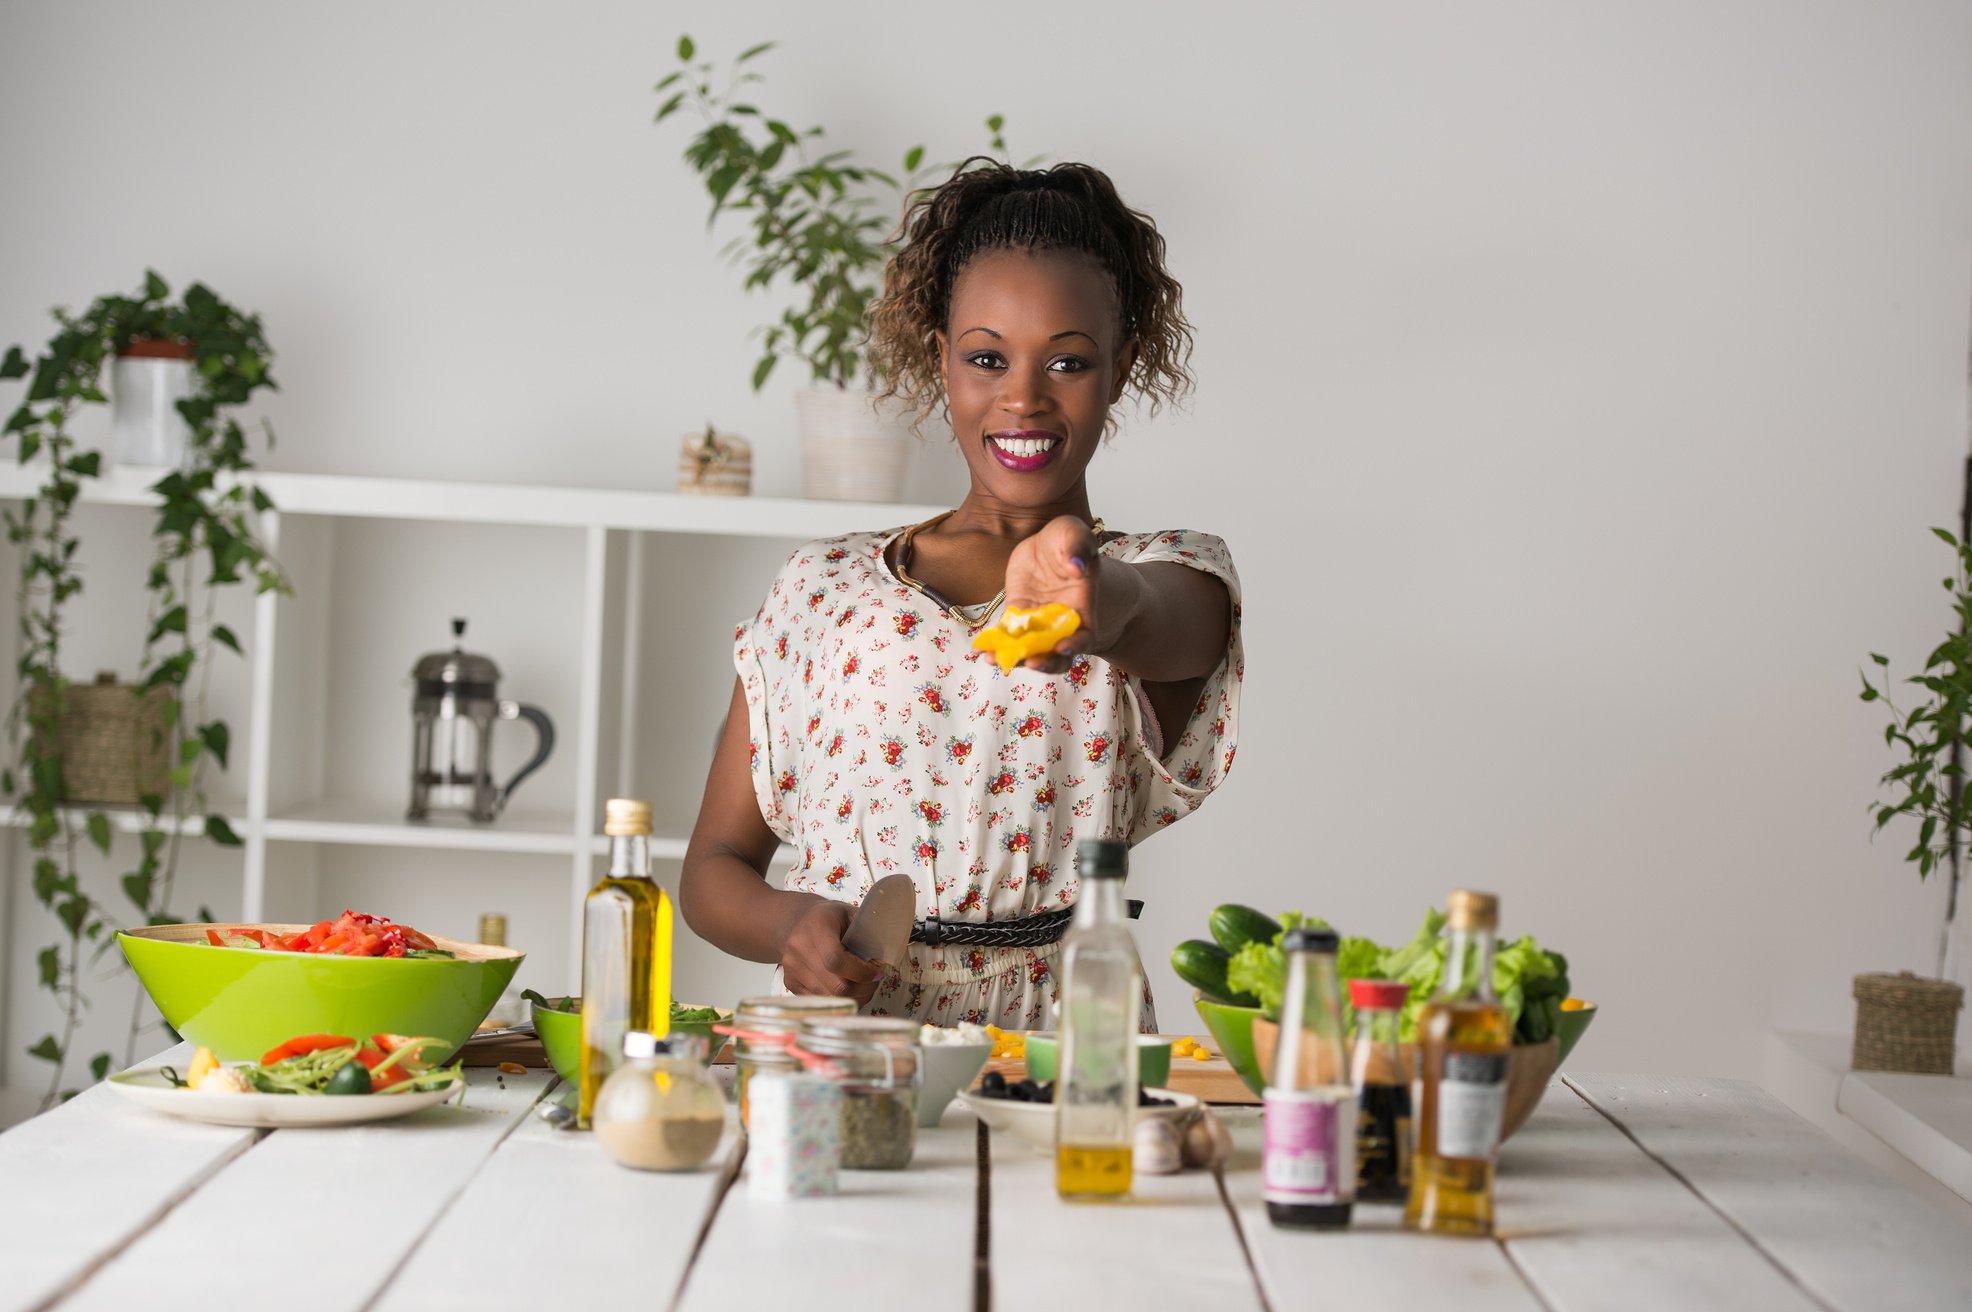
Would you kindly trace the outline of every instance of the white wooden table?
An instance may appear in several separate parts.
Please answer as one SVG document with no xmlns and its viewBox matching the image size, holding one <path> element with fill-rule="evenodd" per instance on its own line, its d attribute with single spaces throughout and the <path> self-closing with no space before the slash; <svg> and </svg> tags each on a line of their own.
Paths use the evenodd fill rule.
<svg viewBox="0 0 1972 1312">
<path fill-rule="evenodd" d="M 1259 1200 L 1257 1114 L 1228 1109 L 1237 1151 L 1225 1173 L 1142 1178 L 1129 1205 L 1067 1206 L 1054 1199 L 1050 1163 L 1017 1141 L 992 1138 L 955 1106 L 939 1129 L 923 1133 L 910 1171 L 845 1173 L 840 1197 L 765 1205 L 747 1195 L 738 1141 L 730 1135 L 716 1170 L 682 1176 L 617 1169 L 587 1135 L 554 1131 L 529 1112 L 553 1077 L 474 1072 L 464 1108 L 447 1106 L 371 1127 L 261 1132 L 200 1126 L 144 1111 L 103 1086 L 0 1137 L 0 1310 L 145 1308 L 476 1309 L 585 1307 L 947 1309 L 1052 1305 L 1186 1309 L 1457 1306 L 1464 1309 L 1932 1309 L 1972 1307 L 1972 1233 L 1854 1158 L 1751 1084 L 1638 1077 L 1572 1076 L 1552 1086 L 1536 1116 L 1504 1149 L 1496 1240 L 1441 1239 L 1406 1234 L 1394 1208 L 1361 1206 L 1348 1233 L 1306 1234 L 1273 1229 Z"/>
</svg>

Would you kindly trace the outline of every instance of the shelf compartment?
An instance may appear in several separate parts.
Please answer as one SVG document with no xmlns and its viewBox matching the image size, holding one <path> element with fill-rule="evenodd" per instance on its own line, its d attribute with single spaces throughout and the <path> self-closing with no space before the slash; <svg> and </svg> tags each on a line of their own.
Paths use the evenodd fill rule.
<svg viewBox="0 0 1972 1312">
<path fill-rule="evenodd" d="M 269 841 L 468 851 L 487 851 L 572 856 L 578 851 L 572 815 L 550 811 L 512 811 L 491 825 L 476 825 L 460 817 L 442 816 L 418 823 L 406 820 L 401 809 L 355 800 L 330 798 L 290 808 L 265 820 L 263 831 Z"/>
</svg>

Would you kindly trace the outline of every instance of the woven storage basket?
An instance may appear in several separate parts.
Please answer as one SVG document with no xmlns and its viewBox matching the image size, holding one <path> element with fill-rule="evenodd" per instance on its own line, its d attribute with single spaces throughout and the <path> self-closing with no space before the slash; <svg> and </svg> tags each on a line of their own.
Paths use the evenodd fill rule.
<svg viewBox="0 0 1972 1312">
<path fill-rule="evenodd" d="M 1955 1032 L 1964 990 L 1956 983 L 1904 973 L 1858 974 L 1852 982 L 1857 1011 L 1851 1062 L 1851 1069 L 1953 1074 Z"/>
<path fill-rule="evenodd" d="M 164 709 L 173 699 L 172 689 L 161 686 L 141 695 L 135 685 L 117 683 L 114 674 L 104 673 L 92 684 L 70 684 L 59 735 L 67 803 L 136 805 L 144 794 L 165 795 L 168 791 L 170 736 L 165 727 Z"/>
</svg>

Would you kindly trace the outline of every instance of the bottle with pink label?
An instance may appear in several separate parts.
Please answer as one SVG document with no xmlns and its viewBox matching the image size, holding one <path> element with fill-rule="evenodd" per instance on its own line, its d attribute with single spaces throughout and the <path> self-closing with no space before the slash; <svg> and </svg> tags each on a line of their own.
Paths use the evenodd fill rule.
<svg viewBox="0 0 1972 1312">
<path fill-rule="evenodd" d="M 1264 1095 L 1264 1195 L 1270 1220 L 1278 1227 L 1333 1230 L 1349 1225 L 1357 1177 L 1355 1157 L 1356 1097 L 1346 1057 L 1336 957 L 1339 939 L 1331 929 L 1291 929 L 1282 940 L 1288 967 L 1275 1060 Z"/>
</svg>

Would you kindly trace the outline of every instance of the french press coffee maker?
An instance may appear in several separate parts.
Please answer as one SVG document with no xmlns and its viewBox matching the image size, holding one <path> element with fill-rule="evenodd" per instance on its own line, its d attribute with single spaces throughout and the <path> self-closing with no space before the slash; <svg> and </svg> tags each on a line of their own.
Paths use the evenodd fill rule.
<svg viewBox="0 0 1972 1312">
<path fill-rule="evenodd" d="M 461 812 L 477 823 L 495 820 L 516 787 L 548 759 L 556 739 L 551 719 L 537 707 L 497 698 L 500 670 L 490 658 L 466 652 L 457 644 L 451 651 L 427 654 L 414 667 L 412 794 L 407 818 L 423 821 L 434 812 Z M 495 784 L 490 771 L 492 732 L 496 720 L 526 719 L 538 732 L 535 754 L 502 786 Z M 467 621 L 459 617 L 451 621 L 455 640 L 462 641 Z"/>
</svg>

